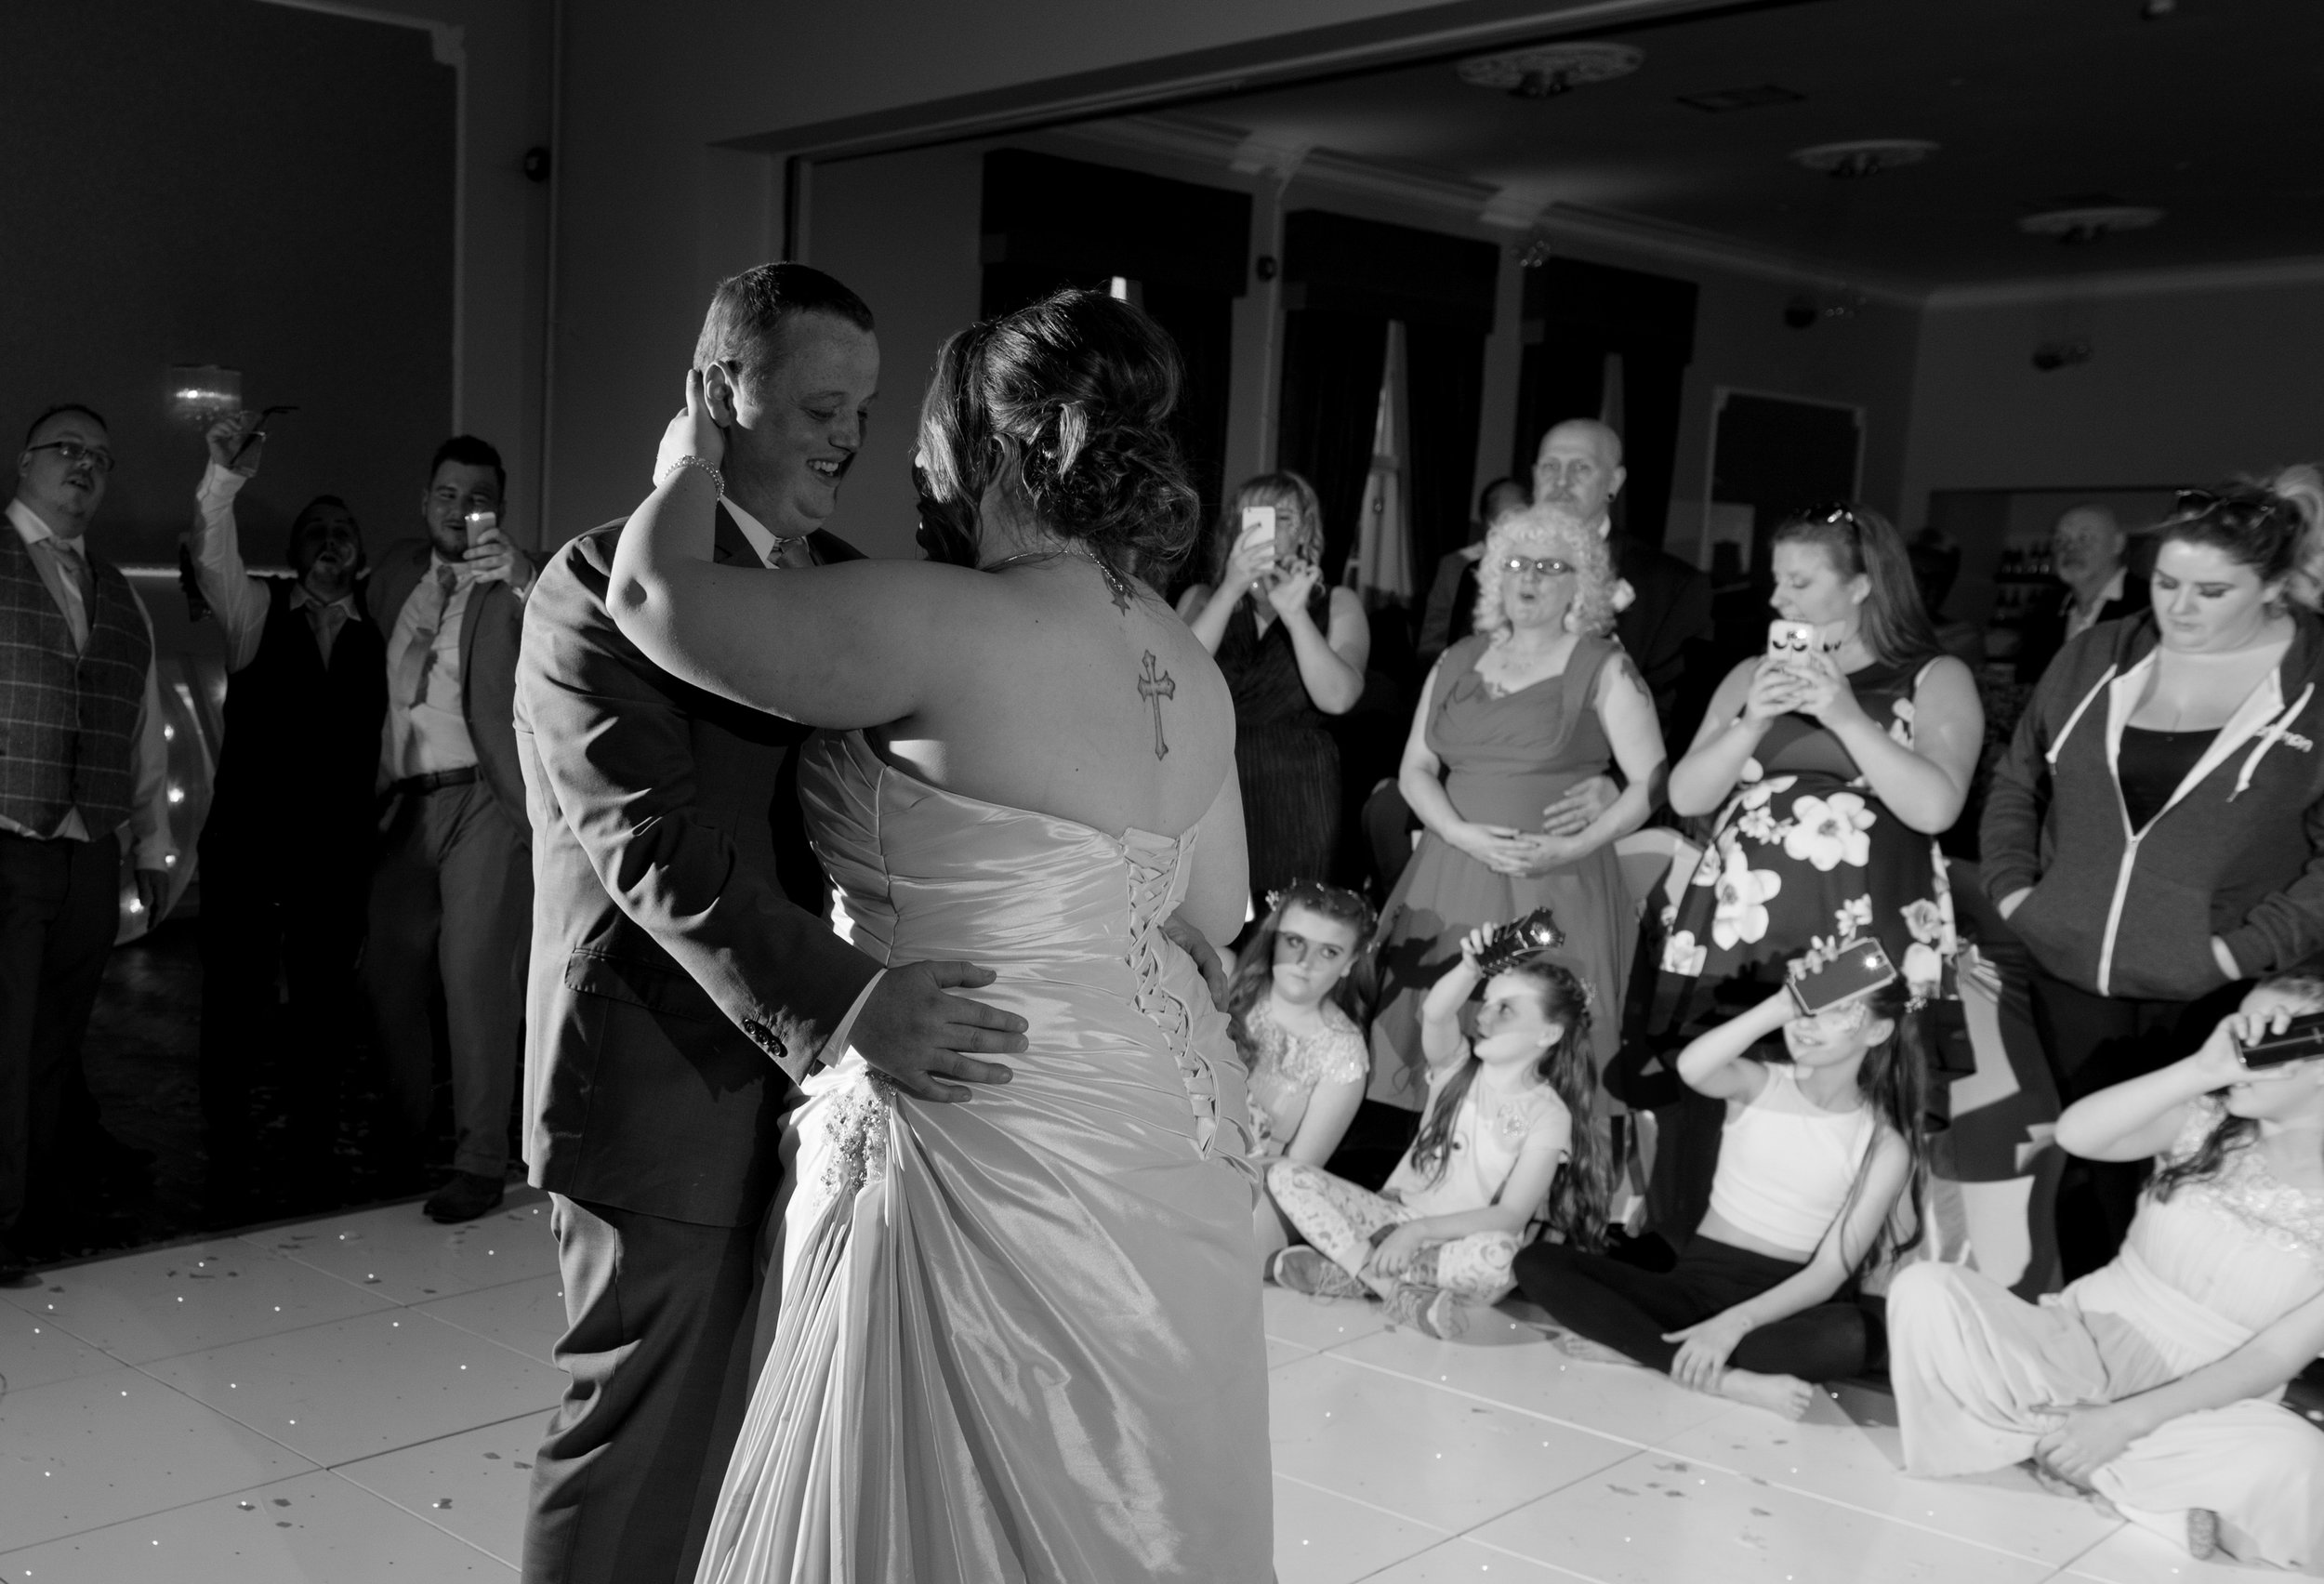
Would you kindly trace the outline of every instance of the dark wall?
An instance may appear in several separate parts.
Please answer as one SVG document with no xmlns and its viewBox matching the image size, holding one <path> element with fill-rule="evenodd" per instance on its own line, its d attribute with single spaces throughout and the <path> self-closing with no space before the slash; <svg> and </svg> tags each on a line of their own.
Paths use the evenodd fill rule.
<svg viewBox="0 0 2324 1584">
<path fill-rule="evenodd" d="M 86 401 L 108 415 L 119 464 L 96 532 L 101 548 L 123 561 L 172 561 L 203 462 L 199 437 L 168 417 L 166 369 L 207 363 L 241 369 L 247 403 L 298 403 L 302 411 L 277 420 L 260 479 L 244 495 L 244 544 L 253 559 L 277 561 L 288 516 L 310 495 L 329 491 L 350 501 L 374 548 L 412 530 L 428 456 L 451 422 L 456 72 L 433 59 L 428 33 L 245 0 L 10 0 L 0 7 L 0 57 L 10 66 L 0 103 L 0 425 L 12 449 L 33 414 L 55 400 Z"/>
</svg>

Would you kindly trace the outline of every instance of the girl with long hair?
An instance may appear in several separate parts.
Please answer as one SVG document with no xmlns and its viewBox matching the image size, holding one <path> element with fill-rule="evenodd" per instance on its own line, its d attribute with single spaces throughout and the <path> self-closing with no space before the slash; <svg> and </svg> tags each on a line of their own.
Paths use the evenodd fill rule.
<svg viewBox="0 0 2324 1584">
<path fill-rule="evenodd" d="M 1677 1060 L 1681 1077 L 1698 1093 L 1725 1101 L 1727 1112 L 1709 1208 L 1671 1271 L 1658 1274 L 1578 1249 L 1539 1244 L 1519 1255 L 1515 1271 L 1525 1293 L 1567 1330 L 1697 1389 L 1799 1418 L 1810 1403 L 1814 1383 L 1858 1374 L 1880 1351 L 1882 1326 L 1869 1301 L 1842 1290 L 1916 1246 L 1921 1233 L 1913 1212 L 1927 1168 L 1925 1068 L 1906 986 L 1901 981 L 1802 1017 L 1787 989 L 1692 1042 Z M 1790 1063 L 1762 1061 L 1752 1049 L 1780 1030 Z"/>
<path fill-rule="evenodd" d="M 1320 1167 L 1336 1150 L 1361 1102 L 1368 1066 L 1363 1030 L 1366 970 L 1364 944 L 1373 924 L 1372 908 L 1359 894 L 1303 878 L 1279 893 L 1241 954 L 1230 980 L 1227 1007 L 1235 1041 L 1249 1070 L 1248 1092 L 1254 1134 L 1254 1160 L 1284 1159 Z M 1262 1262 L 1287 1244 L 1287 1225 L 1270 1199 L 1263 1198 L 1254 1210 L 1254 1231 Z"/>
<path fill-rule="evenodd" d="M 2109 1263 L 2032 1305 L 1971 1269 L 1928 1263 L 1901 1272 L 1890 1294 L 1891 1359 L 1908 1472 L 1955 1476 L 2029 1462 L 2043 1484 L 2098 1496 L 2124 1517 L 2185 1545 L 2199 1559 L 2222 1550 L 2238 1560 L 2313 1572 L 2324 1560 L 2324 1435 L 2279 1401 L 2290 1379 L 2324 1352 L 2324 1059 L 2248 1065 L 2240 1049 L 2324 1008 L 2324 980 L 2304 974 L 2270 980 L 2251 991 L 2192 1056 L 2075 1102 L 2058 1120 L 2056 1142 L 2075 1155 L 2154 1166 L 2124 1245 Z"/>
<path fill-rule="evenodd" d="M 1512 1288 L 1512 1265 L 1523 1239 L 1540 1223 L 1577 1244 L 1595 1242 L 1604 1219 L 1607 1186 L 1605 1152 L 1595 1127 L 1589 992 L 1568 969 L 1537 957 L 1504 970 L 1486 982 L 1473 1041 L 1461 1030 L 1459 1012 L 1485 976 L 1478 961 L 1491 932 L 1480 927 L 1462 939 L 1459 959 L 1432 988 L 1422 1012 L 1422 1048 L 1429 1064 L 1430 1103 L 1418 1135 L 1380 1193 L 1376 1195 L 1304 1162 L 1280 1161 L 1267 1170 L 1267 1185 L 1283 1212 L 1312 1247 L 1283 1250 L 1269 1267 L 1277 1285 L 1327 1297 L 1380 1296 L 1394 1318 L 1433 1337 L 1456 1336 L 1466 1328 L 1465 1305 L 1495 1303 Z"/>
</svg>

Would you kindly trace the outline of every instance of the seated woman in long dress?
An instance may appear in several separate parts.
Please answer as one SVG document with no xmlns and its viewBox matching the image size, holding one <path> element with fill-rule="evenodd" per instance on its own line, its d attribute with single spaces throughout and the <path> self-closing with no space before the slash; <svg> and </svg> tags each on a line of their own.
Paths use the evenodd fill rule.
<svg viewBox="0 0 2324 1584">
<path fill-rule="evenodd" d="M 2324 1351 L 2324 1059 L 2249 1069 L 2236 1045 L 2324 1007 L 2324 980 L 2296 976 L 2259 985 L 2193 1056 L 2077 1101 L 2058 1121 L 2057 1142 L 2073 1154 L 2101 1160 L 2156 1162 L 2125 1242 L 2113 1261 L 2033 1305 L 1970 1269 L 1928 1263 L 1901 1272 L 1889 1295 L 1891 1362 L 1908 1472 L 1962 1475 L 2030 1460 L 2044 1479 L 2099 1494 L 2130 1520 L 2182 1541 L 2199 1557 L 2220 1549 L 2239 1559 L 2314 1571 L 2324 1563 L 2324 1435 L 2278 1401 L 2289 1380 Z"/>
<path fill-rule="evenodd" d="M 665 441 L 661 483 L 622 535 L 608 605 L 653 661 L 699 687 L 827 729 L 803 751 L 799 792 L 818 853 L 841 891 L 856 944 L 889 961 L 973 960 L 997 975 L 979 997 L 1026 1018 L 1028 1048 L 1005 1082 L 968 1093 L 907 1092 L 873 1078 L 855 1051 L 808 1080 L 773 1286 L 781 1314 L 715 1511 L 699 1578 L 722 1584 L 1092 1584 L 1266 1580 L 1272 1550 L 1266 1390 L 1243 1068 L 1195 961 L 1164 934 L 1175 911 L 1222 944 L 1243 923 L 1246 873 L 1227 687 L 1208 655 L 1165 602 L 1125 567 L 1171 565 L 1193 542 L 1197 510 L 1166 428 L 1180 377 L 1169 340 L 1135 309 L 1098 294 L 1067 293 L 957 335 L 941 352 L 920 428 L 925 536 L 969 565 L 877 561 L 771 572 L 712 562 L 721 434 L 699 371 Z"/>
</svg>

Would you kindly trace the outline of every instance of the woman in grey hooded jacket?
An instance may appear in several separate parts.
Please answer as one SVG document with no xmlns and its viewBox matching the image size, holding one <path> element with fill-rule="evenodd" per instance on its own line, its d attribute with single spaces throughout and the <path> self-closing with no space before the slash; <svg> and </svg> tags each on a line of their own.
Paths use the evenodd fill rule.
<svg viewBox="0 0 2324 1584">
<path fill-rule="evenodd" d="M 2324 953 L 2324 622 L 2285 598 L 2303 522 L 2290 503 L 2264 489 L 2235 485 L 2221 492 L 2186 492 L 2159 530 L 2151 613 L 2100 625 L 2068 643 L 2045 673 L 1992 784 L 1981 830 L 1984 887 L 2030 952 L 2033 1014 L 2065 1102 L 2157 1068 L 2191 1051 L 2252 978 L 2283 972 Z M 2069 1279 L 2111 1260 L 2135 1208 L 2140 1168 L 2077 1161 L 2060 1186 L 2058 1243 Z"/>
</svg>

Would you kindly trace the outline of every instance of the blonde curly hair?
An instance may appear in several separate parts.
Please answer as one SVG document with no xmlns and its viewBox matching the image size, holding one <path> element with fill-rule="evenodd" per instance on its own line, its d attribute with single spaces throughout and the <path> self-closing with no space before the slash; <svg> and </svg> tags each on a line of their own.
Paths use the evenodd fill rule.
<svg viewBox="0 0 2324 1584">
<path fill-rule="evenodd" d="M 1565 622 L 1569 631 L 1602 638 L 1613 630 L 1618 576 L 1608 545 L 1591 524 L 1563 506 L 1552 503 L 1536 505 L 1499 520 L 1487 532 L 1478 573 L 1478 597 L 1472 627 L 1498 643 L 1512 630 L 1504 605 L 1506 576 L 1502 563 L 1513 555 L 1552 555 L 1576 568 L 1575 588 Z"/>
</svg>

